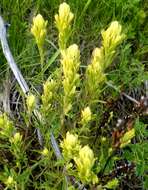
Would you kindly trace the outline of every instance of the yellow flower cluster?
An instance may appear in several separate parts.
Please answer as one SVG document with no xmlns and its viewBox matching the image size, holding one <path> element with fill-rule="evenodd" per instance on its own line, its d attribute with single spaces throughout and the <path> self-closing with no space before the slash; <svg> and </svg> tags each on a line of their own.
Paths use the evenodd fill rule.
<svg viewBox="0 0 148 190">
<path fill-rule="evenodd" d="M 69 160 L 71 159 L 76 155 L 77 155 L 80 149 L 80 143 L 78 139 L 78 136 L 76 135 L 70 134 L 68 131 L 66 134 L 66 138 L 61 142 L 61 146 L 63 151 L 62 152 L 65 159 L 65 160 Z"/>
<path fill-rule="evenodd" d="M 78 157 L 75 157 L 74 160 L 77 166 L 78 173 L 79 177 L 80 178 L 82 182 L 86 183 L 93 182 L 91 183 L 96 184 L 98 181 L 98 179 L 96 175 L 92 172 L 92 168 L 94 164 L 95 160 L 93 152 L 89 147 L 89 146 L 85 145 L 87 146 L 84 146 L 84 147 L 80 149 Z"/>
<path fill-rule="evenodd" d="M 33 18 L 33 24 L 31 30 L 31 32 L 34 36 L 36 40 L 37 46 L 38 44 L 39 49 L 42 48 L 44 43 L 47 31 L 47 21 L 45 21 L 43 17 L 41 16 L 43 15 L 38 14 L 37 16 Z"/>
<path fill-rule="evenodd" d="M 123 35 L 122 32 L 122 26 L 117 22 L 119 21 L 113 21 L 110 25 L 108 29 L 107 30 L 103 30 L 101 33 L 102 35 L 103 41 L 102 45 L 103 44 L 104 49 L 110 51 L 110 49 L 115 49 L 117 45 L 119 45 L 125 37 L 124 33 Z"/>
<path fill-rule="evenodd" d="M 92 54 L 91 64 L 89 65 L 88 66 L 86 72 L 86 93 L 92 100 L 96 98 L 100 92 L 101 86 L 105 81 L 106 79 L 104 72 L 105 69 L 111 64 L 113 57 L 114 56 L 116 47 L 122 42 L 126 35 L 122 34 L 122 27 L 117 21 L 113 21 L 107 30 L 101 32 L 103 40 L 102 45 L 100 48 L 95 48 Z"/>
<path fill-rule="evenodd" d="M 66 49 L 66 45 L 68 38 L 70 30 L 70 26 L 71 22 L 72 21 L 74 16 L 72 12 L 70 11 L 70 7 L 67 3 L 63 2 L 65 3 L 60 4 L 59 10 L 59 14 L 56 14 L 55 17 L 55 23 L 57 28 L 59 32 L 59 46 L 61 50 Z"/>
<path fill-rule="evenodd" d="M 105 75 L 103 71 L 104 57 L 103 48 L 95 48 L 92 54 L 91 64 L 89 65 L 88 66 L 86 72 L 86 88 L 87 94 L 88 96 L 92 96 L 91 100 L 92 99 L 93 99 L 99 94 L 98 90 L 99 92 L 101 85 L 105 80 L 106 79 Z"/>
<path fill-rule="evenodd" d="M 34 36 L 39 50 L 41 65 L 43 65 L 44 61 L 44 52 L 43 47 L 45 40 L 45 39 L 47 32 L 47 21 L 44 20 L 42 16 L 43 15 L 38 14 L 37 16 L 33 18 L 33 24 L 31 30 L 31 32 Z"/>
<path fill-rule="evenodd" d="M 68 48 L 67 49 L 62 51 L 62 57 L 61 62 L 63 69 L 63 73 L 64 77 L 63 81 L 64 93 L 64 114 L 67 114 L 71 108 L 72 106 L 72 100 L 75 94 L 76 90 L 76 86 L 79 80 L 79 74 L 77 73 L 79 69 L 80 61 L 80 52 L 78 47 L 75 43 Z"/>
<path fill-rule="evenodd" d="M 44 83 L 43 88 L 43 93 L 41 97 L 42 101 L 42 108 L 46 111 L 50 109 L 52 101 L 53 96 L 53 92 L 56 86 L 56 82 L 52 79 L 50 80 L 48 80 Z"/>
<path fill-rule="evenodd" d="M 82 125 L 87 125 L 90 120 L 91 120 L 92 114 L 90 108 L 91 107 L 86 107 L 83 111 L 82 109 L 81 116 L 81 121 Z"/>
<path fill-rule="evenodd" d="M 104 69 L 109 66 L 109 65 L 112 60 L 113 56 L 114 56 L 116 47 L 123 41 L 124 38 L 125 40 L 125 34 L 122 33 L 122 27 L 119 23 L 118 21 L 113 21 L 110 25 L 107 30 L 103 30 L 101 33 L 103 40 L 102 44 L 104 51 L 105 60 L 104 65 Z"/>
<path fill-rule="evenodd" d="M 85 183 L 87 183 L 91 182 L 94 184 L 95 184 L 99 181 L 98 180 L 97 176 L 93 173 L 92 168 L 94 164 L 95 160 L 93 152 L 88 146 L 81 147 L 79 140 L 77 135 L 69 134 L 71 133 L 67 132 L 66 137 L 61 143 L 62 151 L 64 157 L 66 161 L 70 161 L 72 159 L 75 161 L 77 168 L 78 175 L 81 181 Z M 71 163 L 69 163 L 69 164 L 71 167 Z"/>
<path fill-rule="evenodd" d="M 70 7 L 67 3 L 63 2 L 65 3 L 60 4 L 59 9 L 59 15 L 57 14 L 55 15 L 55 19 L 57 27 L 61 33 L 62 32 L 66 29 L 67 29 L 67 28 L 71 22 L 74 16 L 72 12 L 70 11 Z"/>
</svg>

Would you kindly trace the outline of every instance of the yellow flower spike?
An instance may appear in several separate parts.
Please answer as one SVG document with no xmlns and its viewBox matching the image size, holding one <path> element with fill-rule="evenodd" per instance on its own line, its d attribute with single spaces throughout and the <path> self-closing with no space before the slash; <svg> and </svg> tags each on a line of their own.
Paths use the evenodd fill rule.
<svg viewBox="0 0 148 190">
<path fill-rule="evenodd" d="M 135 129 L 134 128 L 132 129 L 124 134 L 124 135 L 120 140 L 120 148 L 122 148 L 129 144 L 131 141 L 131 140 L 135 135 Z"/>
<path fill-rule="evenodd" d="M 47 32 L 47 21 L 44 20 L 42 16 L 43 15 L 38 14 L 37 16 L 33 18 L 33 24 L 31 30 L 31 32 L 34 36 L 36 40 L 36 42 L 39 48 L 43 48 L 42 47 L 44 43 Z"/>
<path fill-rule="evenodd" d="M 78 44 L 74 44 L 68 47 L 70 48 L 67 48 L 67 52 L 68 56 L 72 58 L 73 59 L 78 58 L 80 53 L 79 50 L 78 46 L 76 45 Z"/>
<path fill-rule="evenodd" d="M 59 14 L 56 14 L 55 17 L 55 23 L 57 28 L 59 32 L 59 46 L 61 50 L 67 49 L 66 48 L 66 46 L 70 31 L 71 25 L 71 21 L 72 21 L 74 16 L 72 12 L 70 10 L 70 6 L 66 3 L 65 2 L 63 3 L 59 6 Z"/>
<path fill-rule="evenodd" d="M 63 3 L 59 6 L 59 15 L 57 14 L 55 15 L 55 19 L 56 25 L 60 32 L 62 32 L 69 27 L 69 25 L 71 22 L 74 16 L 72 12 L 70 10 L 70 6 L 66 3 L 65 2 Z"/>
<path fill-rule="evenodd" d="M 62 51 L 62 58 L 61 63 L 63 67 L 63 70 L 65 78 L 73 75 L 74 74 L 78 71 L 80 63 L 80 52 L 78 46 L 75 44 L 72 45 L 68 47 L 70 48 L 68 48 L 64 51 Z"/>
<path fill-rule="evenodd" d="M 75 155 L 77 155 L 80 149 L 80 143 L 78 139 L 78 136 L 76 135 L 70 134 L 68 131 L 66 134 L 66 138 L 60 143 L 62 144 L 60 144 L 62 148 L 62 152 L 65 159 L 68 160 L 72 159 Z"/>
<path fill-rule="evenodd" d="M 31 94 L 27 96 L 26 102 L 29 113 L 30 113 L 34 110 L 35 106 L 36 100 L 35 96 L 32 94 Z"/>
<path fill-rule="evenodd" d="M 80 160 L 82 165 L 83 164 L 87 165 L 87 166 L 90 170 L 94 164 L 94 160 L 95 162 L 93 151 L 89 148 L 90 147 L 86 145 L 86 146 L 83 147 L 79 152 L 79 162 Z"/>
<path fill-rule="evenodd" d="M 50 108 L 52 102 L 53 94 L 54 89 L 55 91 L 56 86 L 56 82 L 52 79 L 50 80 L 48 80 L 44 83 L 43 88 L 43 93 L 41 97 L 43 106 L 43 107 L 46 111 L 49 107 Z"/>
<path fill-rule="evenodd" d="M 101 86 L 105 81 L 106 79 L 104 72 L 104 71 L 112 62 L 115 52 L 116 47 L 122 42 L 125 37 L 125 34 L 122 33 L 122 26 L 116 21 L 115 21 L 111 23 L 107 30 L 104 30 L 101 32 L 103 40 L 102 45 L 100 48 L 95 48 L 92 54 L 91 64 L 89 65 L 88 66 L 86 72 L 86 94 L 89 98 L 90 103 L 94 101 L 92 100 L 98 99 L 98 96 L 100 92 Z"/>
<path fill-rule="evenodd" d="M 96 183 L 98 182 L 98 179 L 96 175 L 92 172 L 92 168 L 94 164 L 95 160 L 93 151 L 89 148 L 90 147 L 86 145 L 85 147 L 84 145 L 84 147 L 80 149 L 79 154 L 77 157 L 74 157 L 74 160 L 77 166 L 78 173 L 79 177 L 82 182 L 87 183 L 91 182 Z"/>
<path fill-rule="evenodd" d="M 60 53 L 62 53 L 61 65 L 62 64 L 64 79 L 63 78 L 64 96 L 64 114 L 66 115 L 70 110 L 72 106 L 72 100 L 75 94 L 76 90 L 76 86 L 79 81 L 79 76 L 78 72 L 80 64 L 80 51 L 77 45 L 76 44 L 72 44 L 74 45 L 68 46 L 70 47 L 65 50 L 64 50 Z"/>
<path fill-rule="evenodd" d="M 109 52 L 115 49 L 117 45 L 118 45 L 122 42 L 125 37 L 125 34 L 122 34 L 122 26 L 117 22 L 119 21 L 113 21 L 110 25 L 107 30 L 104 31 L 104 30 L 101 32 L 103 40 L 103 42 L 102 43 L 105 50 L 105 52 Z"/>
<path fill-rule="evenodd" d="M 44 61 L 44 52 L 43 47 L 45 40 L 45 39 L 47 32 L 47 21 L 44 20 L 42 16 L 43 15 L 38 14 L 37 16 L 33 18 L 33 24 L 31 30 L 31 32 L 34 36 L 39 50 L 41 65 L 43 65 Z"/>
<path fill-rule="evenodd" d="M 93 51 L 92 55 L 91 64 L 88 65 L 86 72 L 86 92 L 89 97 L 91 97 L 90 100 L 97 98 L 95 97 L 99 95 L 100 86 L 105 80 L 106 79 L 105 75 L 103 71 L 104 67 L 104 56 L 103 49 L 101 48 L 95 48 Z"/>
<path fill-rule="evenodd" d="M 90 107 L 86 107 L 83 111 L 82 109 L 81 115 L 81 119 L 82 117 L 81 122 L 84 126 L 85 125 L 91 120 L 92 113 L 91 112 Z"/>
<path fill-rule="evenodd" d="M 56 96 L 56 90 L 57 84 L 55 80 L 51 79 L 49 80 L 47 80 L 43 85 L 43 93 L 41 97 L 42 103 L 41 107 L 41 111 L 44 116 L 44 117 L 48 117 L 51 112 L 51 111 L 53 108 L 54 97 Z"/>
</svg>

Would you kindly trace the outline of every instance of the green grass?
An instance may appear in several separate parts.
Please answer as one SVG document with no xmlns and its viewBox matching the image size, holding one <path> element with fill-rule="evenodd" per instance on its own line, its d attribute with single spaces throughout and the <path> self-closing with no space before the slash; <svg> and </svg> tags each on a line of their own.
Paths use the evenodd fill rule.
<svg viewBox="0 0 148 190">
<path fill-rule="evenodd" d="M 80 0 L 68 0 L 67 2 L 75 16 L 72 28 L 72 34 L 69 40 L 69 45 L 75 43 L 80 47 L 81 53 L 81 59 L 80 72 L 83 80 L 87 66 L 90 62 L 92 52 L 95 47 L 100 47 L 102 42 L 101 35 L 101 31 L 107 28 L 111 22 L 117 20 L 122 25 L 126 38 L 117 50 L 115 59 L 112 64 L 104 71 L 107 75 L 107 82 L 102 87 L 99 101 L 93 109 L 94 115 L 94 119 L 91 124 L 91 130 L 81 135 L 80 138 L 83 146 L 87 144 L 92 148 L 97 159 L 93 171 L 100 177 L 100 184 L 105 185 L 110 179 L 115 178 L 114 172 L 123 160 L 127 160 L 133 164 L 133 169 L 118 176 L 119 181 L 119 185 L 116 189 L 148 189 L 148 178 L 146 174 L 147 168 L 147 152 L 146 148 L 147 144 L 146 136 L 147 138 L 146 124 L 148 124 L 147 116 L 145 113 L 145 108 L 136 108 L 133 102 L 121 96 L 121 92 L 125 92 L 139 101 L 141 95 L 145 95 L 144 81 L 148 80 L 148 63 L 147 59 L 148 53 L 148 25 L 147 21 L 148 9 L 148 5 L 147 0 Z M 70 130 L 79 134 L 80 122 L 80 112 L 87 104 L 86 99 L 79 100 L 84 93 L 79 93 L 76 97 L 73 111 L 68 116 L 64 118 L 64 131 L 61 130 L 61 102 L 63 94 L 62 84 L 60 80 L 57 85 L 59 89 L 55 89 L 54 106 L 58 108 L 56 112 L 48 112 L 41 124 L 34 118 L 29 117 L 25 103 L 25 98 L 18 85 L 14 82 L 14 78 L 7 64 L 0 46 L 0 83 L 2 87 L 0 94 L 3 98 L 4 81 L 9 79 L 12 83 L 8 99 L 10 99 L 11 112 L 10 117 L 14 124 L 13 133 L 19 131 L 23 135 L 22 154 L 17 159 L 17 151 L 13 145 L 5 138 L 0 135 L 0 185 L 7 190 L 5 183 L 9 176 L 13 176 L 18 183 L 17 187 L 13 184 L 11 189 L 25 190 L 28 189 L 51 189 L 55 190 L 66 189 L 65 184 L 65 173 L 63 168 L 66 163 L 62 161 L 57 162 L 50 143 L 50 130 L 52 129 L 59 143 L 63 138 L 61 133 Z M 58 44 L 58 32 L 55 26 L 54 15 L 58 12 L 59 4 L 63 2 L 62 0 L 39 0 L 35 1 L 31 0 L 1 0 L 0 9 L 0 13 L 6 21 L 11 24 L 8 30 L 8 39 L 10 47 L 16 61 L 32 91 L 38 98 L 40 105 L 43 83 L 51 76 L 57 81 L 61 76 L 60 69 L 60 56 Z M 122 127 L 126 129 L 131 121 L 136 131 L 136 136 L 132 142 L 127 148 L 113 152 L 110 160 L 107 151 L 113 138 L 113 131 L 118 129 L 116 126 L 117 120 L 121 117 L 132 115 L 130 119 L 126 119 Z M 45 61 L 42 70 L 40 64 L 40 57 L 33 37 L 30 31 L 33 17 L 38 13 L 42 14 L 45 20 L 48 20 L 47 36 L 45 43 Z M 34 132 L 35 128 L 40 128 L 45 140 L 45 145 L 49 150 L 49 154 L 47 158 L 41 155 L 42 148 L 39 144 L 35 133 Z M 79 180 L 78 174 L 74 171 L 70 170 L 68 171 Z M 0 112 L 5 111 L 0 97 Z M 101 140 L 104 135 L 107 138 L 106 145 Z M 95 186 L 87 184 L 88 189 L 95 189 Z M 81 84 L 80 88 L 85 88 Z M 110 178 L 109 173 L 113 173 Z M 127 172 L 128 178 L 125 177 Z M 102 164 L 100 166 L 97 161 Z M 15 102 L 19 104 L 12 104 Z"/>
</svg>

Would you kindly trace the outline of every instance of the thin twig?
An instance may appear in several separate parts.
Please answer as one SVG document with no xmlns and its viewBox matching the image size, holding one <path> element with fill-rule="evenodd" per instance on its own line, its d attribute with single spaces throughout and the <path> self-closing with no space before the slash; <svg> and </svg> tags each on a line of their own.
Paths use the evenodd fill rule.
<svg viewBox="0 0 148 190">
<path fill-rule="evenodd" d="M 137 104 L 138 105 L 141 103 L 132 97 L 128 95 L 124 92 L 121 92 L 117 87 L 112 84 L 108 82 L 106 82 L 107 85 L 112 88 L 119 93 L 124 96 L 131 101 Z"/>
<path fill-rule="evenodd" d="M 3 52 L 8 63 L 13 73 L 19 84 L 21 88 L 25 95 L 26 94 L 29 92 L 29 88 L 21 73 L 16 64 L 12 55 L 7 41 L 6 34 L 6 28 L 3 20 L 1 16 L 0 17 L 0 38 L 3 51 Z"/>
<path fill-rule="evenodd" d="M 122 91 L 122 95 L 129 99 L 131 101 L 137 104 L 137 105 L 141 105 L 139 104 L 141 103 L 132 97 L 123 92 Z"/>
</svg>

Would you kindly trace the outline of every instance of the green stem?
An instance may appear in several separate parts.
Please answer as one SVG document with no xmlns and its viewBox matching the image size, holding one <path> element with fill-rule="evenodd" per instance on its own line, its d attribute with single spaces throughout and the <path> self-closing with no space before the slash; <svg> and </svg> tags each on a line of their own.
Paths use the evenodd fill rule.
<svg viewBox="0 0 148 190">
<path fill-rule="evenodd" d="M 44 64 L 44 54 L 43 47 L 39 46 L 38 49 L 39 47 L 40 60 L 41 66 L 42 80 L 44 80 L 44 75 L 43 71 L 44 67 L 43 68 Z"/>
</svg>

